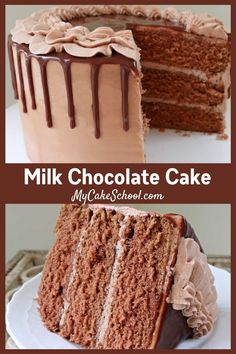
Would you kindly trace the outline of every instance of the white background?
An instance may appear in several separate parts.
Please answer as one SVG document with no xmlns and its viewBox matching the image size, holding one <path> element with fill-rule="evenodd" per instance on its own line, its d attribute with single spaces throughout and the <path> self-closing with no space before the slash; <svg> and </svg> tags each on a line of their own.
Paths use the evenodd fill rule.
<svg viewBox="0 0 236 354">
<path fill-rule="evenodd" d="M 206 12 L 216 17 L 221 20 L 224 24 L 226 29 L 230 30 L 230 5 L 161 5 L 157 7 L 162 10 L 167 7 L 172 6 L 182 11 L 189 10 L 198 13 Z M 6 40 L 7 42 L 7 37 L 10 31 L 14 26 L 17 19 L 25 18 L 34 12 L 39 10 L 46 9 L 52 7 L 52 5 L 6 5 Z M 9 66 L 7 54 L 7 49 L 6 52 L 6 87 L 6 108 L 15 103 L 9 74 Z"/>
<path fill-rule="evenodd" d="M 6 262 L 15 255 L 18 250 L 27 249 L 49 249 L 53 243 L 55 238 L 53 231 L 60 208 L 59 204 L 10 204 L 6 206 Z M 184 215 L 192 225 L 203 247 L 206 254 L 211 255 L 230 255 L 230 205 L 226 204 L 165 204 L 161 205 L 151 204 L 147 205 L 143 204 L 134 204 L 130 206 L 140 209 L 157 211 L 161 213 L 178 213 Z"/>
</svg>

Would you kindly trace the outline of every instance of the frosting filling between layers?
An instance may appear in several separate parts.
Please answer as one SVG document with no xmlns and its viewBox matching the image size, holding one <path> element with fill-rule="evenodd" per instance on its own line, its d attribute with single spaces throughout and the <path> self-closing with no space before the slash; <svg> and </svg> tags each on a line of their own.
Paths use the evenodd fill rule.
<svg viewBox="0 0 236 354">
<path fill-rule="evenodd" d="M 214 278 L 208 265 L 206 255 L 200 252 L 199 245 L 194 240 L 182 238 L 179 246 L 177 259 L 174 272 L 174 283 L 167 301 L 168 303 L 172 304 L 173 309 L 182 311 L 182 313 L 187 319 L 188 326 L 193 329 L 193 337 L 197 338 L 207 334 L 213 327 L 213 325 L 217 318 L 217 306 L 216 302 L 217 296 L 216 290 L 214 284 Z"/>
<path fill-rule="evenodd" d="M 212 330 L 213 325 L 217 318 L 217 306 L 216 302 L 217 296 L 216 290 L 214 284 L 214 278 L 208 265 L 206 255 L 201 252 L 198 244 L 194 239 L 182 237 L 179 244 L 177 258 L 175 266 L 173 267 L 174 260 L 170 258 L 168 263 L 165 283 L 163 288 L 167 289 L 170 277 L 174 274 L 174 283 L 171 289 L 170 294 L 166 301 L 172 305 L 174 310 L 179 310 L 187 319 L 188 326 L 193 329 L 194 338 L 202 337 Z M 117 275 L 116 274 L 122 254 L 122 236 L 126 226 L 128 216 L 145 216 L 149 213 L 126 207 L 111 207 L 99 204 L 89 206 L 94 213 L 89 224 L 92 225 L 97 212 L 102 208 L 113 210 L 122 213 L 125 217 L 120 223 L 120 227 L 118 241 L 115 247 L 116 253 L 107 290 L 107 294 L 98 326 L 97 333 L 97 346 L 103 341 L 108 325 L 112 302 L 112 296 L 116 281 Z M 71 284 L 76 273 L 75 264 L 76 266 L 76 258 L 81 252 L 81 247 L 87 230 L 83 230 L 81 237 L 72 260 L 72 268 L 68 283 L 66 293 L 69 293 Z M 64 307 L 61 313 L 60 327 L 63 326 L 66 314 L 69 304 L 67 300 L 67 296 L 64 296 Z"/>
<path fill-rule="evenodd" d="M 59 324 L 59 328 L 63 327 L 68 309 L 70 304 L 69 305 L 68 297 L 70 293 L 71 287 L 73 283 L 74 278 L 76 274 L 76 261 L 78 256 L 82 254 L 82 247 L 86 234 L 86 229 L 83 229 L 81 232 L 81 236 L 78 243 L 77 244 L 74 254 L 72 257 L 71 266 L 71 272 L 68 281 L 67 289 L 63 295 L 63 307 L 61 311 Z"/>
<path fill-rule="evenodd" d="M 213 84 L 222 83 L 225 85 L 226 91 L 226 93 L 230 85 L 230 64 L 228 64 L 226 69 L 222 72 L 216 74 L 212 74 L 210 75 L 207 73 L 203 71 L 194 69 L 190 69 L 182 67 L 180 68 L 177 66 L 172 66 L 158 63 L 154 62 L 142 61 L 141 63 L 143 68 L 158 69 L 158 70 L 171 71 L 169 72 L 184 74 L 194 76 L 200 80 L 204 81 L 208 81 Z"/>
<path fill-rule="evenodd" d="M 199 109 L 208 111 L 215 112 L 225 113 L 226 109 L 226 101 L 223 102 L 223 103 L 212 107 L 206 104 L 202 104 L 186 103 L 181 103 L 175 100 L 170 100 L 153 97 L 142 97 L 142 101 L 145 102 L 150 103 L 150 102 L 155 104 L 155 102 L 157 103 L 162 102 L 167 104 L 181 106 L 193 108 L 197 108 Z"/>
<path fill-rule="evenodd" d="M 217 316 L 216 303 L 216 295 L 211 272 L 207 264 L 206 256 L 201 253 L 196 236 L 192 228 L 180 215 L 168 214 L 164 215 L 136 210 L 131 208 L 100 205 L 80 206 L 73 205 L 69 208 L 64 208 L 56 228 L 58 239 L 55 249 L 58 253 L 51 252 L 45 267 L 43 278 L 47 280 L 45 284 L 41 284 L 41 290 L 44 289 L 43 294 L 39 293 L 39 301 L 42 318 L 48 328 L 77 343 L 95 348 L 117 349 L 136 348 L 173 348 L 183 339 L 191 337 L 193 332 L 195 337 L 205 335 L 211 328 Z M 66 260 L 66 263 L 61 262 L 67 273 L 66 279 L 61 284 L 59 293 L 60 299 L 53 295 L 54 291 L 50 279 L 55 260 Z M 56 306 L 59 317 L 57 327 L 50 327 L 51 314 L 50 310 L 52 306 Z M 73 231 L 73 247 L 66 258 L 63 246 Z M 56 266 L 53 276 L 60 280 L 63 273 Z M 171 340 L 168 342 L 168 334 L 174 322 L 178 326 L 171 334 Z M 71 213 L 73 218 L 67 218 Z"/>
<path fill-rule="evenodd" d="M 114 289 L 116 283 L 117 275 L 116 273 L 118 268 L 120 259 L 122 255 L 122 244 L 120 240 L 116 244 L 115 248 L 115 252 L 116 254 L 112 269 L 110 280 L 107 291 L 107 296 L 104 304 L 103 307 L 100 321 L 98 325 L 96 340 L 97 341 L 96 346 L 99 346 L 102 342 L 105 336 L 105 335 L 108 325 L 111 309 L 113 293 Z M 119 234 L 120 234 L 120 238 L 122 234 L 122 225 Z"/>
</svg>

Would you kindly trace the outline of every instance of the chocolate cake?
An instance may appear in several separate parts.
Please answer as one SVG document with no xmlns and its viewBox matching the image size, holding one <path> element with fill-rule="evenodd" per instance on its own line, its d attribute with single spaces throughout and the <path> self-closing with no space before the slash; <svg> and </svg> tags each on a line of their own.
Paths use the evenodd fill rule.
<svg viewBox="0 0 236 354">
<path fill-rule="evenodd" d="M 230 83 L 230 38 L 220 21 L 206 14 L 195 15 L 188 11 L 180 13 L 173 8 L 168 8 L 162 12 L 150 6 L 92 6 L 70 5 L 34 14 L 24 20 L 19 20 L 10 35 L 8 44 L 13 86 L 16 98 L 21 98 L 21 114 L 27 151 L 32 162 L 144 162 L 143 134 L 150 120 L 150 127 L 167 128 L 218 133 L 224 130 L 224 116 Z M 141 76 L 143 90 L 141 92 Z M 139 48 L 141 55 L 140 63 Z"/>
<path fill-rule="evenodd" d="M 182 216 L 171 214 L 161 215 L 156 213 L 139 211 L 131 208 L 99 205 L 80 206 L 76 205 L 67 205 L 62 208 L 56 227 L 56 241 L 46 260 L 38 294 L 39 311 L 43 322 L 49 330 L 85 347 L 108 349 L 149 349 L 174 348 L 184 339 L 201 337 L 211 331 L 217 318 L 216 291 L 213 277 L 200 244 L 191 226 Z"/>
</svg>

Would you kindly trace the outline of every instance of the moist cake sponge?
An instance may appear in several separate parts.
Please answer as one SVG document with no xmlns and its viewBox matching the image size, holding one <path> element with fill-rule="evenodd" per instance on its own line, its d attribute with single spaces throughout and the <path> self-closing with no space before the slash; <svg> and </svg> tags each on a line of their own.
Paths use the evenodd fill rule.
<svg viewBox="0 0 236 354">
<path fill-rule="evenodd" d="M 170 214 L 163 215 L 140 211 L 126 207 L 115 208 L 111 206 L 97 205 L 80 206 L 76 205 L 67 205 L 62 208 L 56 227 L 56 241 L 46 260 L 38 295 L 39 312 L 46 327 L 69 340 L 88 348 L 117 349 L 137 349 L 174 348 L 181 341 L 187 338 L 197 338 L 211 331 L 217 318 L 216 291 L 214 285 L 214 279 L 200 245 L 192 228 L 182 216 Z"/>
</svg>

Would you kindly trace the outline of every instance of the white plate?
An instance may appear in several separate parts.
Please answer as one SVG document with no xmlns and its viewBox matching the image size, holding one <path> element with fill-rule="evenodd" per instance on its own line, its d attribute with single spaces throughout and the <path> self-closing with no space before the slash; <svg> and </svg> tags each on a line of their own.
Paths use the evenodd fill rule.
<svg viewBox="0 0 236 354">
<path fill-rule="evenodd" d="M 217 135 L 215 134 L 209 135 L 201 133 L 192 133 L 188 136 L 185 136 L 172 130 L 167 130 L 164 132 L 160 132 L 156 129 L 152 129 L 145 140 L 145 148 L 146 158 L 148 163 L 230 163 L 230 99 L 227 103 L 226 123 L 227 127 L 226 132 L 229 136 L 228 140 L 217 140 Z M 18 103 L 6 109 L 6 163 L 26 163 L 30 162 L 26 154 L 23 137 L 23 134 L 20 120 Z"/>
<path fill-rule="evenodd" d="M 16 292 L 8 306 L 7 305 L 6 320 L 7 331 L 20 349 L 81 349 L 83 348 L 64 339 L 58 335 L 50 332 L 42 324 L 37 308 L 37 301 L 36 299 L 38 286 L 40 281 L 41 273 L 24 284 L 18 292 Z M 177 349 L 230 349 L 230 333 L 231 329 L 230 320 L 230 274 L 222 269 L 210 266 L 215 276 L 215 282 L 218 294 L 219 318 L 214 329 L 210 335 L 201 338 L 197 340 L 188 340 L 180 344 Z"/>
</svg>

